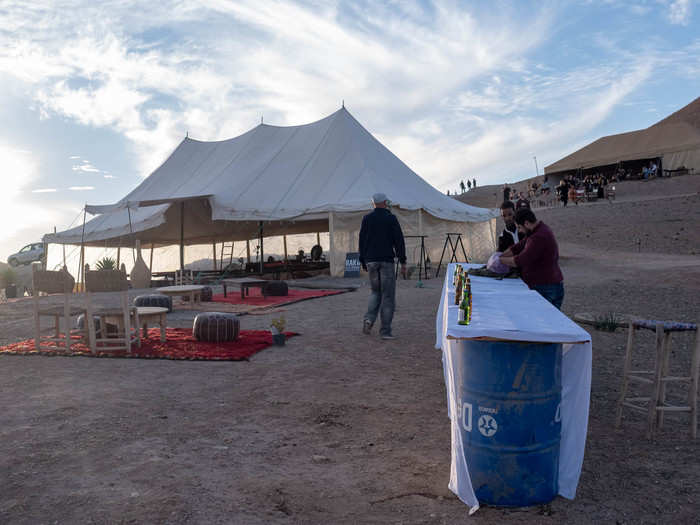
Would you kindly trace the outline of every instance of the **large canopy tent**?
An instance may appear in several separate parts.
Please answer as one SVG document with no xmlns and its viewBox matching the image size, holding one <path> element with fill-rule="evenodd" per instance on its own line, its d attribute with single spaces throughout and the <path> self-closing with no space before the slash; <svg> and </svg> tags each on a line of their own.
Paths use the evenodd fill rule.
<svg viewBox="0 0 700 525">
<path fill-rule="evenodd" d="M 581 169 L 588 169 L 616 165 L 621 162 L 639 161 L 651 159 L 660 159 L 664 170 L 679 170 L 683 168 L 690 170 L 700 170 L 700 97 L 683 108 L 646 129 L 629 132 L 603 137 L 546 167 L 545 174 L 549 176 Z"/>
<path fill-rule="evenodd" d="M 327 117 L 307 125 L 280 127 L 262 123 L 240 136 L 223 141 L 205 142 L 185 138 L 168 158 L 136 188 L 115 204 L 86 207 L 86 213 L 97 215 L 81 226 L 44 236 L 44 242 L 103 247 L 130 247 L 138 238 L 144 246 L 187 245 L 248 240 L 262 237 L 306 233 L 329 232 L 331 274 L 342 274 L 346 252 L 356 251 L 361 216 L 371 209 L 370 197 L 376 192 L 385 192 L 389 197 L 406 235 L 428 235 L 426 246 L 432 261 L 439 259 L 447 231 L 463 233 L 468 255 L 475 260 L 484 260 L 494 250 L 496 210 L 472 207 L 446 196 L 422 179 L 376 139 L 344 108 L 344 107 Z"/>
</svg>

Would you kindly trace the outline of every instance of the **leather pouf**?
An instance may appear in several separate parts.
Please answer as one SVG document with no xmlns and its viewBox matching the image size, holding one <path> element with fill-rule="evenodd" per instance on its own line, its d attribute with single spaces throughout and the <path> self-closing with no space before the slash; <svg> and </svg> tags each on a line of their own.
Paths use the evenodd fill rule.
<svg viewBox="0 0 700 525">
<path fill-rule="evenodd" d="M 97 316 L 93 316 L 94 321 L 95 333 L 98 338 L 103 338 L 109 334 L 117 334 L 118 330 L 117 326 L 111 324 L 107 324 L 107 334 L 101 334 L 101 319 Z M 76 321 L 77 329 L 82 330 L 86 330 L 86 318 L 85 314 L 80 314 Z"/>
<path fill-rule="evenodd" d="M 208 286 L 204 286 L 200 292 L 201 302 L 208 302 L 212 301 L 213 293 L 212 288 Z M 183 295 L 181 299 L 185 302 L 189 301 L 189 295 Z"/>
<path fill-rule="evenodd" d="M 268 281 L 263 287 L 262 291 L 264 296 L 288 296 L 288 284 L 284 281 Z"/>
<path fill-rule="evenodd" d="M 215 342 L 224 342 L 238 340 L 240 332 L 240 322 L 238 316 L 230 313 L 212 312 L 205 312 L 195 316 L 193 327 L 193 335 L 198 341 Z"/>
<path fill-rule="evenodd" d="M 160 307 L 167 308 L 169 313 L 172 312 L 172 297 L 160 294 L 149 294 L 147 295 L 143 295 L 137 296 L 134 300 L 134 306 L 149 307 Z"/>
</svg>

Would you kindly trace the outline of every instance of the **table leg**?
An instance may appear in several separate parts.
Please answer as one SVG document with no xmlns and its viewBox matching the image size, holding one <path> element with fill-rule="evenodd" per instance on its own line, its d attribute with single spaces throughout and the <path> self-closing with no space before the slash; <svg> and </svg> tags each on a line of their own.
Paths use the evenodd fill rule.
<svg viewBox="0 0 700 525">
<path fill-rule="evenodd" d="M 159 321 L 160 327 L 160 341 L 163 343 L 167 342 L 166 341 L 166 321 L 165 323 L 166 318 L 165 314 L 161 314 Z"/>
</svg>

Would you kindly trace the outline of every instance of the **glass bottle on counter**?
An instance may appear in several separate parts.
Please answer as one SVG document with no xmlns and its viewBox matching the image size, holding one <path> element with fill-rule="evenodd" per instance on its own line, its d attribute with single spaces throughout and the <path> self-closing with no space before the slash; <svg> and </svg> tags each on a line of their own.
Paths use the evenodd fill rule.
<svg viewBox="0 0 700 525">
<path fill-rule="evenodd" d="M 455 305 L 459 305 L 461 300 L 462 295 L 463 281 L 463 276 L 461 272 L 460 272 L 457 278 L 457 283 L 455 287 Z"/>
<path fill-rule="evenodd" d="M 471 315 L 470 309 L 471 305 L 471 295 L 470 284 L 468 275 L 464 282 L 463 290 L 461 300 L 459 307 L 458 324 L 463 325 L 468 325 L 470 321 Z"/>
</svg>

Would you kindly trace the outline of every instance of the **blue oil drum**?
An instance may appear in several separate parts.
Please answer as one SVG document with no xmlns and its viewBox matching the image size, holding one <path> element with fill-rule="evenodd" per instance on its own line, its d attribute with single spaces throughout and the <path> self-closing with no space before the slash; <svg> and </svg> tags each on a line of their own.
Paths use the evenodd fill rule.
<svg viewBox="0 0 700 525">
<path fill-rule="evenodd" d="M 460 350 L 454 354 L 455 384 L 460 402 L 460 433 L 471 480 L 476 495 L 480 502 L 498 506 L 525 506 L 550 502 L 557 495 L 561 423 L 560 413 L 562 348 L 560 344 L 478 341 L 461 341 Z"/>
</svg>

